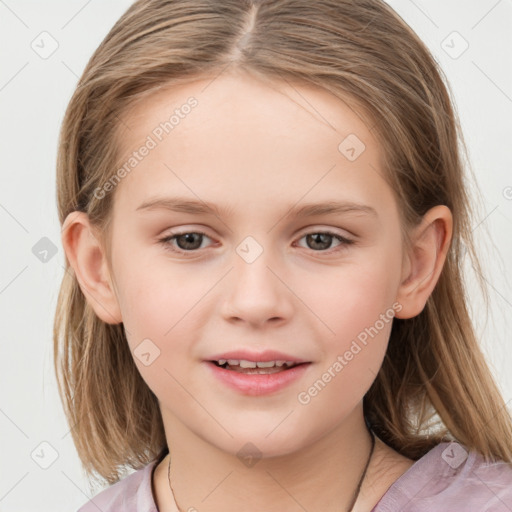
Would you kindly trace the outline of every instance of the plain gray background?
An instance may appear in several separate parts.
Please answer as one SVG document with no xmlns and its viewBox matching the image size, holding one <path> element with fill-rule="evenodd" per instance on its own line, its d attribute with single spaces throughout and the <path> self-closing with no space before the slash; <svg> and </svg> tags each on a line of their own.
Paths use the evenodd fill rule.
<svg viewBox="0 0 512 512">
<path fill-rule="evenodd" d="M 0 141 L 1 146 L 0 229 L 2 243 L 0 273 L 1 348 L 0 425 L 1 430 L 0 511 L 70 512 L 78 509 L 91 496 L 91 489 L 84 477 L 58 397 L 53 368 L 52 323 L 64 262 L 55 197 L 55 164 L 58 132 L 67 103 L 88 59 L 116 20 L 131 5 L 130 1 L 69 0 L 31 1 L 0 0 Z M 472 293 L 472 311 L 484 351 L 509 407 L 512 403 L 512 346 L 510 333 L 512 306 L 510 279 L 512 272 L 512 159 L 510 154 L 512 114 L 512 31 L 512 0 L 474 0 L 465 2 L 440 0 L 391 0 L 391 4 L 427 44 L 446 73 L 453 92 L 483 200 L 481 214 L 473 229 L 482 254 L 491 300 L 491 309 L 488 318 L 477 295 Z"/>
</svg>

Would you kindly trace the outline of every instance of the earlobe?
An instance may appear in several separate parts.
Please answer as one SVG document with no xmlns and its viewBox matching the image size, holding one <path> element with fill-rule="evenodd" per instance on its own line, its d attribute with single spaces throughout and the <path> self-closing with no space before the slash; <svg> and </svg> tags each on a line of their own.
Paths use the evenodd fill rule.
<svg viewBox="0 0 512 512">
<path fill-rule="evenodd" d="M 411 235 L 411 245 L 404 264 L 404 271 L 397 295 L 397 300 L 403 307 L 395 317 L 405 319 L 414 317 L 421 313 L 438 280 L 442 270 L 451 241 L 453 221 L 451 211 L 445 205 L 439 205 L 430 209 L 424 216 L 420 224 L 415 227 Z"/>
<path fill-rule="evenodd" d="M 76 211 L 69 213 L 64 222 L 62 232 L 62 243 L 68 260 L 74 271 L 80 287 L 90 305 L 100 319 L 109 324 L 117 324 L 123 322 L 118 302 L 112 284 L 108 268 L 105 252 L 98 239 L 94 235 L 94 230 L 86 213 Z"/>
</svg>

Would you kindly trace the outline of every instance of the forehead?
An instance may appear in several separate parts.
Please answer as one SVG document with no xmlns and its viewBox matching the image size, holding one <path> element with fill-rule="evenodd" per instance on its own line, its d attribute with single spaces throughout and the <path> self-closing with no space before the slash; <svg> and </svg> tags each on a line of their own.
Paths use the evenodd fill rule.
<svg viewBox="0 0 512 512">
<path fill-rule="evenodd" d="M 261 131 L 270 135 L 298 135 L 309 130 L 323 131 L 337 139 L 351 132 L 373 143 L 372 129 L 374 124 L 362 107 L 354 108 L 354 100 L 337 97 L 330 92 L 314 85 L 267 78 L 257 78 L 237 69 L 232 72 L 223 71 L 219 76 L 199 77 L 186 83 L 165 85 L 160 89 L 145 96 L 131 105 L 120 118 L 118 142 L 120 153 L 130 152 L 136 139 L 142 141 L 149 133 L 159 139 L 158 127 L 171 120 L 172 138 L 181 135 L 185 136 L 192 130 L 196 136 L 209 128 L 208 124 L 213 121 L 224 127 L 250 128 L 255 136 Z M 171 134 L 164 130 L 163 137 Z"/>
<path fill-rule="evenodd" d="M 225 72 L 218 76 L 202 78 L 181 85 L 165 87 L 136 103 L 122 117 L 118 134 L 119 165 L 129 171 L 116 190 L 116 200 L 125 203 L 141 202 L 156 193 L 171 192 L 181 196 L 216 198 L 243 205 L 267 203 L 285 197 L 288 203 L 306 194 L 311 201 L 317 193 L 336 190 L 355 200 L 373 191 L 378 194 L 386 184 L 382 178 L 381 149 L 365 120 L 349 104 L 325 90 L 313 86 L 293 84 L 286 81 L 264 82 L 246 74 Z"/>
</svg>

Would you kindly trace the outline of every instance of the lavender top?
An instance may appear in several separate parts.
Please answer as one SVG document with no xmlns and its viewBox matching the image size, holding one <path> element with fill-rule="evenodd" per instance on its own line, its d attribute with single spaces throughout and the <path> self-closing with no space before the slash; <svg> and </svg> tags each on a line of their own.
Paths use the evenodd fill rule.
<svg viewBox="0 0 512 512">
<path fill-rule="evenodd" d="M 417 461 L 389 487 L 371 512 L 512 512 L 512 466 L 503 462 L 493 463 L 486 463 L 480 454 L 475 451 L 468 452 L 461 444 L 454 442 L 443 442 L 432 449 Z M 102 491 L 80 508 L 77 512 L 158 512 L 152 490 L 152 474 L 160 460 L 156 460 Z"/>
</svg>

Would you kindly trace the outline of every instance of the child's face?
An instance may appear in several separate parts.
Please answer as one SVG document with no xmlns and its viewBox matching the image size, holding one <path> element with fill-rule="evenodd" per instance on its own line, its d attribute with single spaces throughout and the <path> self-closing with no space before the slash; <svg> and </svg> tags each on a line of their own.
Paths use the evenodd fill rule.
<svg viewBox="0 0 512 512">
<path fill-rule="evenodd" d="M 401 309 L 395 300 L 402 276 L 402 243 L 398 209 L 391 190 L 383 178 L 380 149 L 372 133 L 347 105 L 322 90 L 284 84 L 274 89 L 250 78 L 223 73 L 218 77 L 163 91 L 145 100 L 125 117 L 119 141 L 126 161 L 137 150 L 128 174 L 116 188 L 112 228 L 112 263 L 119 307 L 131 350 L 150 355 L 133 356 L 141 374 L 159 400 L 167 432 L 187 430 L 233 454 L 250 441 L 267 456 L 293 452 L 333 430 L 356 409 L 377 375 L 386 350 L 393 313 Z M 285 353 L 286 358 L 309 362 L 295 370 L 284 370 L 269 377 L 243 375 L 235 370 L 218 369 L 211 360 L 231 351 L 247 351 L 252 355 L 271 350 Z M 175 211 L 161 207 L 140 208 L 158 197 L 217 205 L 222 214 Z M 331 202 L 359 204 L 364 208 L 301 217 L 289 212 L 310 203 L 321 204 Z M 207 234 L 183 236 L 163 243 L 159 240 L 177 233 L 199 233 Z M 267 380 L 270 388 L 257 390 L 254 380 Z M 340 242 L 333 236 L 316 234 L 327 231 L 354 242 Z M 352 133 L 367 146 L 362 153 L 354 135 L 338 147 Z M 172 129 L 163 127 L 177 108 Z M 235 386 L 221 378 L 239 377 Z M 288 382 L 277 381 L 292 374 Z"/>
</svg>

